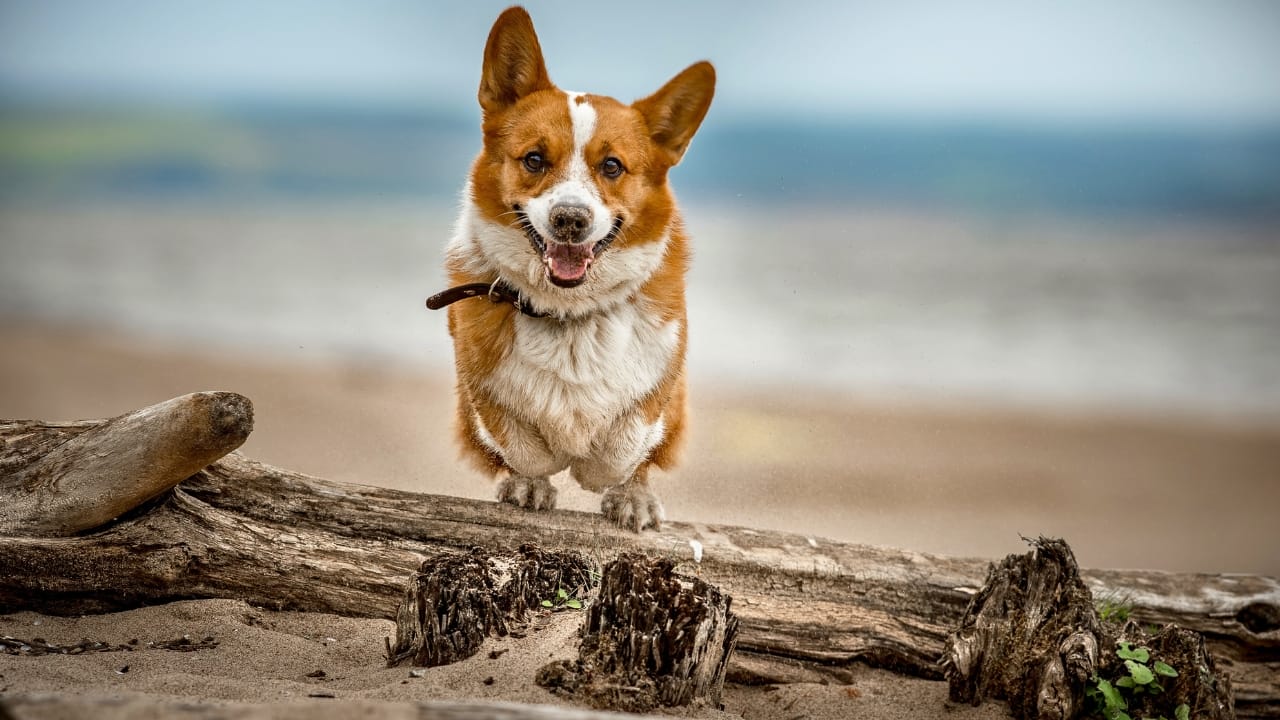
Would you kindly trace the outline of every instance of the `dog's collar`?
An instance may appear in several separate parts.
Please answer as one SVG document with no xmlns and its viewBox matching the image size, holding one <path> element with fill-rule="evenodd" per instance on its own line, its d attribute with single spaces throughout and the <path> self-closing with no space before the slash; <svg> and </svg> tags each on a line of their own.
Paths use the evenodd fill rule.
<svg viewBox="0 0 1280 720">
<path fill-rule="evenodd" d="M 426 301 L 426 307 L 433 310 L 441 309 L 457 301 L 477 297 L 486 297 L 495 304 L 510 304 L 527 317 L 540 318 L 548 317 L 549 313 L 537 312 L 526 300 L 521 297 L 518 291 L 500 278 L 491 283 L 472 283 L 453 287 L 431 296 Z"/>
</svg>

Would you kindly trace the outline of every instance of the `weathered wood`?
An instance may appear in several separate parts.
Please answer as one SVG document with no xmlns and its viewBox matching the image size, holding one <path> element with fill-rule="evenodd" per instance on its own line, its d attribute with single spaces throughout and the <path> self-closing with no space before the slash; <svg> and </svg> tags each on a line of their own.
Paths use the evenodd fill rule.
<svg viewBox="0 0 1280 720">
<path fill-rule="evenodd" d="M 87 427 L 63 426 L 46 433 L 35 423 L 5 423 L 0 429 L 4 442 L 0 452 L 0 534 L 51 537 L 72 535 L 100 526 L 154 498 L 242 444 L 252 429 L 252 405 L 246 397 L 227 392 L 206 392 L 187 395 Z"/>
<path fill-rule="evenodd" d="M 1134 622 L 1123 627 L 1101 620 L 1091 592 L 1085 586 L 1070 548 L 1063 540 L 1041 538 L 1033 542 L 1033 552 L 1009 556 L 991 568 L 985 585 L 974 597 L 956 631 L 949 637 L 943 660 L 951 700 L 978 705 L 987 697 L 1006 700 L 1013 715 L 1020 720 L 1062 720 L 1094 713 L 1086 693 L 1091 686 L 1100 698 L 1101 682 L 1117 697 L 1127 701 L 1132 717 L 1175 717 L 1175 709 L 1182 704 L 1199 720 L 1230 720 L 1236 718 L 1230 683 L 1218 673 L 1200 634 L 1171 625 L 1150 637 Z M 1137 671 L 1146 673 L 1142 689 L 1154 688 L 1163 681 L 1159 693 L 1144 692 L 1118 686 L 1134 682 L 1131 659 L 1143 664 Z M 1147 672 L 1159 661 L 1165 663 L 1168 673 L 1178 673 L 1171 679 Z M 1117 651 L 1131 653 L 1138 647 L 1144 657 L 1126 658 Z"/>
<path fill-rule="evenodd" d="M 487 637 L 507 635 L 510 627 L 525 624 L 530 609 L 540 607 L 545 602 L 554 607 L 562 592 L 575 603 L 596 585 L 591 578 L 597 565 L 576 551 L 546 552 L 528 543 L 513 553 L 492 553 L 476 547 L 470 553 L 442 552 L 427 558 L 407 582 L 403 599 L 396 611 L 396 643 L 388 649 L 388 667 L 411 661 L 412 665 L 432 667 L 453 663 L 473 656 Z"/>
<path fill-rule="evenodd" d="M 988 697 L 1007 700 L 1013 715 L 1021 720 L 1036 718 L 1071 718 L 1080 715 L 1084 706 L 1086 682 L 1098 670 L 1100 645 L 1104 642 L 1092 595 L 1080 577 L 1074 557 L 1066 542 L 1042 539 L 1035 542 L 1035 551 L 1022 555 L 1011 555 L 993 566 L 982 589 L 974 596 L 957 630 L 948 639 L 943 661 L 952 701 L 978 704 Z"/>
<path fill-rule="evenodd" d="M 268 607 L 392 618 L 406 578 L 427 555 L 444 550 L 465 551 L 476 545 L 514 550 L 527 541 L 549 549 L 578 549 L 605 560 L 627 550 L 671 558 L 732 595 L 741 630 L 728 679 L 743 682 L 846 680 L 850 663 L 864 662 L 924 677 L 941 678 L 936 662 L 947 636 L 986 577 L 986 560 L 954 558 L 734 527 L 670 522 L 659 532 L 635 534 L 615 528 L 595 514 L 560 511 L 535 513 L 489 502 L 421 494 L 322 480 L 263 465 L 233 453 L 193 476 L 151 508 L 77 538 L 0 538 L 0 612 L 27 609 L 69 614 L 121 609 L 181 598 L 234 597 Z M 1175 623 L 1201 633 L 1232 678 L 1240 717 L 1280 714 L 1280 630 L 1267 617 L 1280 607 L 1280 582 L 1270 577 L 1107 570 L 1082 573 L 1094 595 L 1128 597 L 1138 623 Z M 96 423 L 58 424 L 22 423 L 22 432 L 67 436 L 89 431 Z M 690 541 L 701 543 L 701 563 L 694 563 Z"/>
<path fill-rule="evenodd" d="M 450 664 L 473 656 L 487 637 L 508 635 L 507 623 L 496 603 L 498 573 L 483 553 L 460 554 L 444 552 L 428 557 L 410 578 L 396 616 L 396 643 L 388 648 L 388 667 L 411 661 L 415 666 L 432 667 Z"/>
<path fill-rule="evenodd" d="M 558 693 L 576 697 L 596 707 L 645 712 L 659 706 L 680 706 L 696 703 L 718 707 L 728 662 L 736 643 L 738 621 L 730 610 L 731 598 L 698 578 L 674 573 L 672 560 L 625 553 L 605 566 L 598 594 L 587 609 L 578 659 L 552 663 L 539 670 L 537 683 Z"/>
<path fill-rule="evenodd" d="M 1174 625 L 1167 626 L 1150 635 L 1139 625 L 1130 621 L 1116 634 L 1114 628 L 1105 624 L 1107 638 L 1098 675 L 1115 684 L 1117 679 L 1129 674 L 1124 659 L 1117 653 L 1118 643 L 1123 642 L 1131 649 L 1147 649 L 1150 654 L 1147 667 L 1161 661 L 1179 673 L 1174 677 L 1156 676 L 1164 689 L 1159 693 L 1138 695 L 1129 705 L 1128 712 L 1132 717 L 1176 717 L 1175 708 L 1182 703 L 1187 705 L 1190 717 L 1199 720 L 1232 720 L 1236 718 L 1232 687 L 1229 679 L 1217 667 L 1200 634 Z"/>
<path fill-rule="evenodd" d="M 208 598 L 236 598 L 271 609 L 294 609 L 373 617 L 389 617 L 407 576 L 416 568 L 423 555 L 376 539 L 345 537 L 339 541 L 325 533 L 265 523 L 210 506 L 177 488 L 147 511 L 92 533 L 74 538 L 0 538 L 0 612 L 27 610 L 66 615 L 114 611 L 183 599 Z"/>
</svg>

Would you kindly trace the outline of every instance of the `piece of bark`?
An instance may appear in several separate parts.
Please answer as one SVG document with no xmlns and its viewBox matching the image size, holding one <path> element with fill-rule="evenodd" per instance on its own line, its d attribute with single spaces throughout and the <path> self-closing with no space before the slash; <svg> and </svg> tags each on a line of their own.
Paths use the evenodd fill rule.
<svg viewBox="0 0 1280 720">
<path fill-rule="evenodd" d="M 73 538 L 0 538 L 0 612 L 27 610 L 64 614 L 119 610 L 178 599 L 229 597 L 268 607 L 393 619 L 405 580 L 428 555 L 445 550 L 466 551 L 477 545 L 514 550 L 527 541 L 549 549 L 580 549 L 602 559 L 628 551 L 671 556 L 733 596 L 741 633 L 726 679 L 745 683 L 848 681 L 850 665 L 861 662 L 921 677 L 942 678 L 936 663 L 946 640 L 985 578 L 989 562 L 832 541 L 801 535 L 715 525 L 667 522 L 661 531 L 636 534 L 619 530 L 595 513 L 525 511 L 490 502 L 408 492 L 324 480 L 264 465 L 233 453 L 193 476 L 161 500 L 102 529 Z M 1280 580 L 1264 576 L 1175 573 L 1134 570 L 1085 570 L 1084 579 L 1096 596 L 1123 596 L 1133 603 L 1132 617 L 1143 625 L 1173 623 L 1204 634 L 1208 648 L 1232 677 L 1239 717 L 1280 716 L 1280 633 L 1268 619 L 1280 605 Z M 22 434 L 61 438 L 87 431 L 100 423 L 0 423 L 0 438 L 20 427 Z M 691 540 L 702 548 L 701 563 L 694 563 Z M 4 468 L 8 442 L 0 448 L 0 468 Z"/>
<path fill-rule="evenodd" d="M 679 706 L 695 703 L 718 707 L 728 662 L 736 643 L 739 622 L 730 610 L 732 599 L 715 587 L 695 577 L 673 573 L 674 563 L 668 558 L 625 553 L 605 566 L 598 596 L 587 608 L 578 660 L 552 663 L 538 671 L 537 684 L 582 699 L 596 707 L 644 713 L 658 706 Z"/>
<path fill-rule="evenodd" d="M 1082 579 L 1072 552 L 1063 540 L 1041 538 L 1033 542 L 1033 552 L 1009 556 L 991 567 L 986 583 L 973 598 L 955 632 L 950 635 L 942 661 L 952 701 L 979 704 L 987 697 L 1006 700 L 1014 717 L 1023 720 L 1062 720 L 1081 717 L 1090 709 L 1085 690 L 1099 678 L 1112 682 L 1130 673 L 1115 650 L 1121 640 L 1154 647 L 1158 659 L 1182 670 L 1176 682 L 1157 695 L 1136 695 L 1144 704 L 1134 707 L 1135 716 L 1174 716 L 1174 708 L 1185 702 L 1193 711 L 1193 717 L 1213 720 L 1235 718 L 1230 682 L 1216 672 L 1201 635 L 1172 626 L 1149 639 L 1134 622 L 1122 633 L 1099 618 L 1092 594 Z"/>
<path fill-rule="evenodd" d="M 509 627 L 525 623 L 531 608 L 541 607 L 544 600 L 555 606 L 561 590 L 569 598 L 583 598 L 592 588 L 595 563 L 576 551 L 545 552 L 527 543 L 513 553 L 492 553 L 476 547 L 469 553 L 441 552 L 426 559 L 407 581 L 403 599 L 396 612 L 396 643 L 388 647 L 388 667 L 411 661 L 412 665 L 432 667 L 453 663 L 473 656 L 487 637 L 508 635 Z"/>
<path fill-rule="evenodd" d="M 396 644 L 389 647 L 387 663 L 390 667 L 409 661 L 416 666 L 434 667 L 454 663 L 476 654 L 485 639 L 492 635 L 507 636 L 507 624 L 495 601 L 497 572 L 482 553 L 441 553 L 426 559 L 410 579 L 396 617 Z"/>
<path fill-rule="evenodd" d="M 205 392 L 186 395 L 85 428 L 72 425 L 42 433 L 40 426 L 8 423 L 0 431 L 5 440 L 0 459 L 0 535 L 68 537 L 102 525 L 159 496 L 204 467 L 243 444 L 253 427 L 252 405 L 246 397 L 226 392 Z"/>
</svg>

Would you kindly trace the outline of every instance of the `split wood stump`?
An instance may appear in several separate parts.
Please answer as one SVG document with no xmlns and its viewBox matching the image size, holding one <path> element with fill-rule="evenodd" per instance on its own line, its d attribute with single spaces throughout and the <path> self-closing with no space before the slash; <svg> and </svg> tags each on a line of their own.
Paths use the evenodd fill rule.
<svg viewBox="0 0 1280 720">
<path fill-rule="evenodd" d="M 408 662 L 417 666 L 440 666 L 463 660 L 475 654 L 487 637 L 508 635 L 512 627 L 526 623 L 530 609 L 540 607 L 543 601 L 551 602 L 563 592 L 565 597 L 582 598 L 595 586 L 596 563 L 577 551 L 545 552 L 531 544 L 524 544 L 514 553 L 493 553 L 478 547 L 465 554 L 445 552 L 428 557 L 408 581 L 404 598 L 396 612 L 396 643 L 388 648 L 388 667 Z"/>
<path fill-rule="evenodd" d="M 986 583 L 972 599 L 958 627 L 948 639 L 942 662 L 952 701 L 980 704 L 986 697 L 1006 700 L 1018 720 L 1066 720 L 1100 712 L 1102 680 L 1121 710 L 1127 705 L 1131 716 L 1176 718 L 1179 704 L 1197 720 L 1223 720 L 1236 718 L 1230 680 L 1217 670 L 1200 634 L 1170 625 L 1150 637 L 1131 621 L 1123 629 L 1101 620 L 1069 546 L 1062 540 L 1041 538 L 1033 542 L 1033 552 L 1009 556 L 990 568 Z M 1151 670 L 1159 662 L 1169 677 L 1159 677 Z"/>
<path fill-rule="evenodd" d="M 672 560 L 627 552 L 605 566 L 598 596 L 587 608 L 578 660 L 552 663 L 539 670 L 537 683 L 555 692 L 579 697 L 595 707 L 644 713 L 658 706 L 682 706 L 693 702 L 719 707 L 727 666 L 737 641 L 738 620 L 730 610 L 732 599 L 717 588 L 697 578 L 676 574 Z"/>
</svg>

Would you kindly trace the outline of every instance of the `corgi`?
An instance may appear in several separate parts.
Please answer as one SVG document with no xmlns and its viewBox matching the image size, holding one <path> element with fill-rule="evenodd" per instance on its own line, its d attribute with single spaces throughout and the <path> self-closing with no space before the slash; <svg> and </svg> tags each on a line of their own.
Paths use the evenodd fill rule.
<svg viewBox="0 0 1280 720">
<path fill-rule="evenodd" d="M 673 467 L 684 439 L 686 424 L 685 358 L 687 341 L 685 277 L 690 255 L 686 235 L 667 175 L 681 159 L 711 105 L 715 81 L 714 67 L 704 60 L 687 68 L 650 96 L 628 105 L 606 96 L 563 91 L 550 81 L 530 15 L 514 6 L 497 17 L 485 46 L 478 97 L 482 112 L 483 147 L 470 170 L 454 235 L 447 247 L 445 264 L 452 287 L 428 300 L 429 308 L 447 307 L 449 332 L 454 345 L 457 387 L 456 426 L 464 457 L 498 480 L 497 497 L 502 502 L 533 510 L 554 508 L 557 493 L 549 478 L 566 469 L 583 488 L 603 494 L 601 511 L 611 522 L 636 531 L 660 527 L 665 511 L 648 484 L 649 469 Z"/>
</svg>

